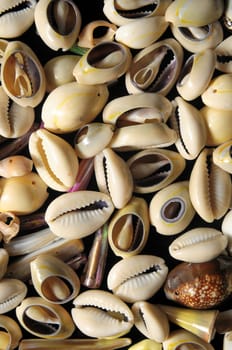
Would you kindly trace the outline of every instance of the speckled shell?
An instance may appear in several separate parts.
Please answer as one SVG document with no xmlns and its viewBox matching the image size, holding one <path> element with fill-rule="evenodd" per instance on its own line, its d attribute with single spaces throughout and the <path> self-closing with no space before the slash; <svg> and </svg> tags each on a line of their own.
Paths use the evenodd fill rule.
<svg viewBox="0 0 232 350">
<path fill-rule="evenodd" d="M 78 294 L 80 289 L 80 281 L 78 276 L 76 273 L 69 265 L 58 258 L 49 254 L 41 254 L 30 263 L 31 276 L 33 285 L 38 294 L 43 298 L 48 301 L 52 303 L 59 304 L 63 304 L 68 302 L 75 298 Z"/>
<path fill-rule="evenodd" d="M 77 62 L 78 62 L 80 58 L 81 57 L 77 55 L 67 54 L 66 55 L 62 55 L 51 58 L 44 66 L 44 70 L 46 77 L 46 90 L 48 93 L 55 89 L 57 87 L 65 84 L 70 82 L 74 82 L 75 81 L 75 77 L 73 76 L 72 72 Z"/>
<path fill-rule="evenodd" d="M 183 50 L 180 44 L 174 38 L 168 38 L 163 40 L 155 42 L 155 43 L 139 51 L 133 58 L 129 69 L 125 75 L 125 83 L 128 93 L 133 94 L 144 92 L 154 92 L 162 94 L 165 96 L 172 88 L 176 82 L 180 72 L 183 60 Z M 169 62 L 163 70 L 161 62 L 166 59 Z M 159 71 L 162 67 L 163 71 Z"/>
<path fill-rule="evenodd" d="M 75 324 L 81 332 L 90 337 L 99 338 L 113 338 L 121 336 L 129 332 L 134 324 L 134 317 L 129 307 L 118 297 L 107 291 L 93 289 L 81 293 L 73 300 L 74 308 L 70 311 Z"/>
<path fill-rule="evenodd" d="M 53 304 L 47 301 L 40 297 L 34 296 L 36 297 L 29 297 L 25 298 L 22 302 L 16 309 L 16 315 L 19 322 L 22 327 L 28 332 L 40 338 L 49 339 L 65 339 L 71 336 L 75 329 L 75 326 L 70 315 L 66 309 L 61 305 L 57 304 Z"/>
<path fill-rule="evenodd" d="M 12 212 L 17 215 L 22 215 L 29 214 L 35 211 L 41 207 L 44 203 L 48 197 L 47 186 L 37 173 L 31 172 L 26 175 L 8 178 L 0 178 L 0 186 L 1 190 L 0 201 L 0 211 L 5 212 Z"/>
<path fill-rule="evenodd" d="M 105 20 L 96 20 L 88 23 L 82 28 L 80 33 L 78 37 L 78 46 L 87 48 L 91 48 L 98 44 L 99 43 L 106 41 L 113 41 L 117 29 L 116 25 Z M 97 29 L 104 29 L 102 35 L 100 36 L 95 36 L 95 31 L 99 30 Z"/>
<path fill-rule="evenodd" d="M 37 1 L 33 0 L 25 1 L 27 0 L 2 0 L 0 6 L 0 14 L 1 18 L 0 23 L 0 38 L 14 38 L 18 37 L 28 30 L 31 25 L 33 24 L 34 20 L 34 14 L 35 8 Z M 13 20 L 14 25 L 11 24 Z"/>
<path fill-rule="evenodd" d="M 138 149 L 156 148 L 167 147 L 175 143 L 177 136 L 176 131 L 172 129 L 165 123 L 156 121 L 156 122 L 141 124 L 131 125 L 115 129 L 113 136 L 109 145 L 108 146 L 116 150 L 121 151 L 140 150 Z"/>
<path fill-rule="evenodd" d="M 144 93 L 139 93 L 135 95 L 126 95 L 119 97 L 113 99 L 106 104 L 103 109 L 102 114 L 103 121 L 117 126 L 134 124 L 141 123 L 158 121 L 165 122 L 167 121 L 171 113 L 172 109 L 172 105 L 168 98 L 160 94 L 156 93 L 150 93 L 146 92 Z"/>
<path fill-rule="evenodd" d="M 213 160 L 216 165 L 220 167 L 224 170 L 231 174 L 232 174 L 232 140 L 230 140 L 228 141 L 223 143 L 214 149 L 213 154 Z"/>
<path fill-rule="evenodd" d="M 152 198 L 149 205 L 149 212 L 151 224 L 153 225 L 158 233 L 165 235 L 173 235 L 179 233 L 185 229 L 189 225 L 193 218 L 195 214 L 195 210 L 192 205 L 189 194 L 189 181 L 180 181 L 169 185 L 155 193 Z"/>
<path fill-rule="evenodd" d="M 111 41 L 106 41 L 108 42 L 103 42 L 96 45 L 85 53 L 77 63 L 73 70 L 73 74 L 77 82 L 81 84 L 102 84 L 111 82 L 117 79 L 127 72 L 132 60 L 132 55 L 128 47 L 123 44 Z"/>
<path fill-rule="evenodd" d="M 110 21 L 118 26 L 120 26 L 133 21 L 137 18 L 141 18 L 141 14 L 143 17 L 160 16 L 164 15 L 167 8 L 171 2 L 171 0 L 159 0 L 155 2 L 151 0 L 128 1 L 122 0 L 116 2 L 113 0 L 104 0 L 103 13 Z M 152 5 L 154 7 L 151 9 Z M 130 16 L 127 15 L 130 14 Z"/>
<path fill-rule="evenodd" d="M 145 301 L 153 296 L 162 286 L 168 273 L 168 268 L 163 258 L 153 255 L 139 254 L 137 255 L 128 257 L 117 262 L 109 271 L 107 279 L 107 285 L 110 290 L 126 302 L 133 303 L 141 300 Z"/>
<path fill-rule="evenodd" d="M 203 3 L 201 0 L 195 0 L 194 2 L 187 0 L 174 0 L 168 7 L 165 14 L 166 21 L 171 22 L 175 25 L 184 27 L 187 26 L 203 26 L 213 22 L 219 19 L 223 13 L 224 7 L 223 3 L 219 0 L 214 0 L 209 2 L 207 1 Z"/>
<path fill-rule="evenodd" d="M 181 27 L 174 25 L 170 22 L 170 28 L 175 39 L 188 51 L 193 53 L 202 52 L 207 49 L 212 49 L 216 47 L 223 39 L 223 28 L 219 20 L 209 24 L 205 26 L 199 27 L 190 26 L 186 27 Z"/>
<path fill-rule="evenodd" d="M 202 93 L 201 97 L 204 104 L 210 107 L 223 110 L 230 111 L 232 110 L 232 73 L 226 73 L 218 76 L 211 80 L 211 81 L 206 90 Z"/>
<path fill-rule="evenodd" d="M 61 0 L 54 2 L 51 0 L 40 0 L 37 4 L 35 9 L 34 16 L 35 25 L 38 33 L 47 46 L 53 50 L 61 49 L 64 51 L 68 50 L 76 41 L 78 37 L 80 30 L 82 21 L 80 12 L 78 7 L 74 1 L 70 0 Z M 54 22 L 50 20 L 53 18 Z"/>
<path fill-rule="evenodd" d="M 77 132 L 75 136 L 74 144 L 74 148 L 78 157 L 82 159 L 87 159 L 95 156 L 106 148 L 110 142 L 112 138 L 113 134 L 113 129 L 112 125 L 107 124 L 98 122 L 93 122 L 88 124 L 87 124 L 80 128 Z"/>
<path fill-rule="evenodd" d="M 186 330 L 182 329 L 178 329 L 171 332 L 170 332 L 169 336 L 163 343 L 163 350 L 176 350 L 190 346 L 196 349 L 198 348 L 204 350 L 215 350 L 213 346 L 209 343 L 203 340 L 199 337 L 192 333 Z"/>
<path fill-rule="evenodd" d="M 107 101 L 109 94 L 107 86 L 102 84 L 94 85 L 83 85 L 76 82 L 71 82 L 55 88 L 47 97 L 42 107 L 41 117 L 44 123 L 45 128 L 56 133 L 65 133 L 75 131 L 79 128 L 95 119 L 102 109 Z M 66 117 L 68 112 L 69 118 Z"/>
<path fill-rule="evenodd" d="M 9 350 L 17 348 L 21 339 L 22 339 L 22 332 L 18 324 L 13 318 L 6 315 L 0 315 L 0 322 L 1 332 L 0 339 L 1 345 L 3 350 Z"/>
<path fill-rule="evenodd" d="M 189 57 L 185 62 L 184 66 L 183 66 L 179 77 L 176 86 L 177 90 L 182 97 L 187 101 L 191 101 L 195 99 L 201 95 L 206 89 L 211 80 L 215 69 L 216 61 L 216 55 L 213 49 L 208 49 L 194 54 Z"/>
<path fill-rule="evenodd" d="M 116 31 L 115 36 L 115 40 L 124 44 L 133 49 L 142 49 L 152 44 L 160 38 L 167 28 L 169 24 L 166 20 L 164 16 L 153 16 L 151 17 L 147 17 L 136 19 L 126 24 L 120 26 Z"/>
<path fill-rule="evenodd" d="M 113 204 L 109 196 L 100 192 L 87 190 L 83 191 L 65 193 L 55 198 L 48 206 L 45 213 L 45 219 L 52 232 L 58 236 L 69 239 L 81 238 L 91 234 L 102 226 L 109 218 L 113 212 L 114 208 Z"/>
<path fill-rule="evenodd" d="M 63 192 L 69 190 L 74 185 L 79 168 L 79 162 L 74 149 L 67 141 L 45 129 L 38 129 L 32 133 L 29 139 L 29 151 L 35 167 L 40 176 L 47 185 L 49 187 L 55 190 Z"/>
<path fill-rule="evenodd" d="M 190 175 L 189 184 L 190 199 L 197 213 L 207 222 L 212 222 L 216 219 L 220 219 L 226 212 L 229 208 L 231 199 L 231 181 L 230 174 L 226 172 L 215 164 L 212 159 L 212 155 L 213 149 L 205 148 L 196 159 Z"/>
<path fill-rule="evenodd" d="M 178 96 L 172 101 L 173 105 L 173 110 L 170 118 L 169 119 L 169 124 L 177 133 L 178 137 L 175 145 L 180 154 L 186 159 L 190 160 L 196 158 L 200 152 L 204 147 L 206 143 L 206 129 L 204 121 L 200 111 L 193 105 L 188 102 L 183 98 Z"/>
<path fill-rule="evenodd" d="M 128 203 L 132 196 L 133 188 L 133 179 L 130 170 L 126 161 L 113 150 L 110 148 L 106 148 L 96 155 L 94 159 L 94 166 L 95 176 L 97 184 L 99 191 L 103 192 L 110 196 L 112 201 L 116 209 L 122 208 Z"/>
<path fill-rule="evenodd" d="M 0 288 L 1 292 L 0 297 L 0 314 L 4 314 L 12 310 L 21 303 L 21 302 L 25 297 L 27 293 L 27 288 L 26 284 L 18 279 L 17 279 L 4 278 L 0 280 Z"/>
<path fill-rule="evenodd" d="M 232 256 L 232 209 L 230 209 L 226 214 L 222 220 L 221 229 L 224 235 L 226 235 L 228 239 L 228 244 L 227 249 L 229 254 Z"/>
<path fill-rule="evenodd" d="M 225 110 L 213 108 L 206 106 L 205 106 L 200 110 L 202 117 L 203 117 L 206 129 L 206 146 L 219 146 L 219 145 L 232 139 L 232 130 L 231 126 L 232 120 L 232 114 L 230 110 L 227 111 Z"/>
<path fill-rule="evenodd" d="M 199 263 L 208 261 L 213 259 L 220 255 L 224 251 L 227 246 L 228 242 L 228 238 L 220 231 L 216 229 L 209 227 L 198 227 L 190 230 L 184 233 L 178 237 L 170 244 L 169 248 L 169 252 L 172 257 L 178 260 L 183 261 L 195 263 Z"/>
<path fill-rule="evenodd" d="M 159 306 L 146 301 L 138 301 L 133 304 L 131 309 L 134 315 L 135 321 L 135 326 L 146 338 L 151 339 L 159 343 L 162 343 L 168 337 L 169 333 L 169 322 L 167 316 Z"/>
<path fill-rule="evenodd" d="M 21 41 L 10 41 L 8 44 L 4 53 L 1 66 L 1 81 L 3 89 L 12 100 L 23 107 L 36 107 L 42 100 L 45 94 L 46 88 L 46 81 L 43 68 L 38 58 L 31 48 L 28 45 Z"/>
<path fill-rule="evenodd" d="M 114 214 L 110 220 L 108 228 L 108 240 L 110 247 L 115 255 L 124 258 L 138 254 L 142 251 L 146 244 L 148 239 L 149 232 L 150 226 L 148 208 L 146 201 L 142 198 L 137 197 L 133 196 L 127 205 L 120 209 Z"/>
<path fill-rule="evenodd" d="M 216 65 L 217 70 L 218 70 L 224 73 L 232 73 L 232 62 L 230 58 L 232 55 L 232 35 L 229 36 L 222 41 L 220 43 L 215 49 L 215 52 L 217 56 Z"/>
<path fill-rule="evenodd" d="M 27 174 L 31 172 L 33 168 L 33 161 L 28 157 L 21 155 L 13 155 L 7 157 L 0 160 L 0 176 L 2 177 L 9 178 L 13 176 L 22 176 Z"/>
<path fill-rule="evenodd" d="M 157 191 L 173 182 L 184 170 L 186 165 L 185 159 L 177 152 L 167 149 L 150 149 L 139 151 L 128 158 L 127 162 L 129 166 L 130 170 L 132 174 L 134 185 L 134 192 L 139 193 L 151 193 Z"/>
</svg>

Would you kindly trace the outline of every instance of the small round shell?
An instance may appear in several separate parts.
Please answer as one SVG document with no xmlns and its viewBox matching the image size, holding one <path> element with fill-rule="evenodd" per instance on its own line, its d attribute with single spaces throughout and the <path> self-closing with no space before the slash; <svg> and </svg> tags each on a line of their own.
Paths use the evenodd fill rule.
<svg viewBox="0 0 232 350">
<path fill-rule="evenodd" d="M 17 348 L 22 337 L 22 332 L 18 324 L 13 318 L 6 315 L 0 315 L 0 328 L 1 326 L 0 340 L 1 346 L 3 350 L 11 350 Z"/>
<path fill-rule="evenodd" d="M 18 279 L 10 278 L 4 278 L 0 280 L 0 288 L 1 292 L 0 297 L 0 314 L 4 314 L 16 308 L 21 302 L 25 297 L 27 293 L 27 287 L 25 283 Z"/>
<path fill-rule="evenodd" d="M 114 24 L 104 20 L 96 20 L 88 23 L 82 28 L 78 38 L 78 46 L 87 48 L 91 48 L 98 44 L 102 42 L 109 41 L 113 41 L 117 28 L 118 27 Z M 102 30 L 103 28 L 103 34 L 99 36 L 99 35 L 95 36 L 95 33 L 97 33 Z"/>
<path fill-rule="evenodd" d="M 216 229 L 208 227 L 197 227 L 186 232 L 181 235 L 173 241 L 169 247 L 169 252 L 172 257 L 181 261 L 191 262 L 196 263 L 205 262 L 213 259 L 220 255 L 224 250 L 227 246 L 228 242 L 228 238 L 220 231 Z"/>
<path fill-rule="evenodd" d="M 214 149 L 213 154 L 213 160 L 216 165 L 220 167 L 224 170 L 231 174 L 232 174 L 232 140 L 230 140 L 228 141 L 223 143 Z"/>
</svg>

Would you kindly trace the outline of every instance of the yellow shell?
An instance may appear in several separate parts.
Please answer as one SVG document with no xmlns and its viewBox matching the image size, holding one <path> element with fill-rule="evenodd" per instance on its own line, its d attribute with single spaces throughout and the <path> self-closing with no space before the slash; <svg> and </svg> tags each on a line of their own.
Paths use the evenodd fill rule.
<svg viewBox="0 0 232 350">
<path fill-rule="evenodd" d="M 9 350 L 17 348 L 22 337 L 22 333 L 21 329 L 18 324 L 13 318 L 6 315 L 0 315 L 0 325 L 1 329 L 0 336 L 0 343 L 3 350 Z"/>
</svg>

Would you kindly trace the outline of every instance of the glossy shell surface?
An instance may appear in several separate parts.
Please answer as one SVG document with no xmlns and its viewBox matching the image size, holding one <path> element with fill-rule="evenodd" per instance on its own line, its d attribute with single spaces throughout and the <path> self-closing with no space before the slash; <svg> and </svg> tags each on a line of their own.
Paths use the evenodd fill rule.
<svg viewBox="0 0 232 350">
<path fill-rule="evenodd" d="M 91 48 L 98 44 L 99 43 L 107 41 L 113 41 L 117 29 L 116 25 L 108 21 L 104 20 L 95 20 L 88 23 L 82 28 L 80 33 L 78 37 L 78 45 L 85 48 Z M 99 30 L 103 30 L 103 33 L 100 35 L 95 35 L 95 32 L 101 31 Z"/>
<path fill-rule="evenodd" d="M 0 288 L 1 292 L 0 299 L 0 314 L 4 314 L 16 308 L 21 302 L 25 297 L 27 294 L 28 289 L 25 283 L 18 279 L 16 279 L 12 278 L 12 279 L 3 277 L 0 281 Z"/>
<path fill-rule="evenodd" d="M 201 339 L 197 336 L 190 332 L 186 330 L 180 329 L 176 330 L 173 330 L 170 334 L 168 338 L 163 343 L 163 350 L 177 350 L 182 348 L 186 348 L 186 346 L 188 350 L 189 346 L 190 346 L 196 349 L 207 350 L 214 350 L 214 347 L 209 343 Z"/>
<path fill-rule="evenodd" d="M 232 37 L 230 34 L 230 36 L 221 41 L 219 45 L 216 46 L 215 51 L 215 52 L 217 56 L 216 64 L 216 68 L 221 72 L 226 73 L 232 73 L 232 62 L 230 58 L 232 55 L 232 48 L 231 50 L 232 44 Z"/>
<path fill-rule="evenodd" d="M 223 169 L 229 173 L 232 174 L 232 140 L 230 140 L 228 141 L 223 143 L 216 147 L 213 152 L 213 160 L 215 164 Z"/>
<path fill-rule="evenodd" d="M 1 330 L 0 337 L 1 345 L 3 350 L 9 350 L 17 348 L 21 339 L 22 339 L 22 332 L 18 324 L 13 318 L 6 315 L 0 315 L 0 322 Z"/>
</svg>

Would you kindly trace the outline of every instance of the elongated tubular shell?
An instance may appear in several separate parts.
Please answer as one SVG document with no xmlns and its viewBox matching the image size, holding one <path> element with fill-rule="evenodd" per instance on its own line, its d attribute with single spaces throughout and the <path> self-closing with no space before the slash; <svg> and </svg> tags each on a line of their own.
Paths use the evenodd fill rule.
<svg viewBox="0 0 232 350">
<path fill-rule="evenodd" d="M 0 178 L 0 186 L 1 190 L 0 201 L 0 211 L 5 212 L 12 212 L 17 215 L 23 215 L 31 213 L 37 210 L 44 204 L 48 197 L 47 186 L 37 173 L 31 172 L 26 175 L 8 178 Z"/>
<path fill-rule="evenodd" d="M 53 303 L 58 304 L 63 304 L 68 302 L 75 298 L 79 292 L 80 288 L 80 281 L 78 276 L 74 270 L 66 263 L 60 259 L 52 255 L 47 254 L 43 254 L 34 259 L 30 264 L 31 276 L 33 285 L 39 295 L 46 300 Z"/>
<path fill-rule="evenodd" d="M 86 124 L 94 120 L 103 108 L 109 96 L 109 92 L 107 86 L 102 84 L 96 85 L 87 85 L 79 84 L 76 82 L 71 82 L 55 88 L 47 97 L 42 107 L 41 118 L 44 123 L 44 127 L 50 131 L 57 133 L 66 133 L 74 131 Z M 67 112 L 69 116 L 67 119 Z"/>
<path fill-rule="evenodd" d="M 46 89 L 46 82 L 44 70 L 37 56 L 34 52 L 28 45 L 21 41 L 10 41 L 8 44 L 4 53 L 1 66 L 1 79 L 2 87 L 10 98 L 21 106 L 24 107 L 37 107 L 44 97 Z"/>
<path fill-rule="evenodd" d="M 216 165 L 220 167 L 224 170 L 231 174 L 232 174 L 232 140 L 230 140 L 228 141 L 223 143 L 216 147 L 213 152 L 213 160 Z"/>
<path fill-rule="evenodd" d="M 131 125 L 115 129 L 113 136 L 109 145 L 107 146 L 117 151 L 123 151 L 138 150 L 150 148 L 158 148 L 167 147 L 175 143 L 177 136 L 176 131 L 172 129 L 165 123 L 156 121 L 157 122 L 150 123 Z"/>
<path fill-rule="evenodd" d="M 232 343 L 232 331 L 228 331 L 230 332 L 225 333 L 223 339 L 223 350 L 230 350 Z"/>
<path fill-rule="evenodd" d="M 205 123 L 200 111 L 193 105 L 186 101 L 182 97 L 178 96 L 173 100 L 173 111 L 169 120 L 169 124 L 177 133 L 178 137 L 175 145 L 180 154 L 186 159 L 190 160 L 196 158 L 204 147 L 206 143 L 206 130 Z"/>
<path fill-rule="evenodd" d="M 36 0 L 32 0 L 28 1 L 24 0 L 23 1 L 17 0 L 13 0 L 9 1 L 7 0 L 1 0 L 0 11 L 1 16 L 0 25 L 0 38 L 14 38 L 18 37 L 24 33 L 33 24 L 34 20 L 34 13 L 36 4 Z M 14 25 L 11 24 L 13 19 Z M 17 9 L 18 4 L 19 8 Z"/>
<path fill-rule="evenodd" d="M 170 4 L 166 10 L 165 15 L 166 21 L 170 22 L 177 26 L 183 26 L 181 27 L 190 26 L 203 26 L 213 22 L 219 19 L 223 13 L 224 7 L 223 3 L 219 0 L 215 0 L 210 2 L 205 2 L 202 4 L 201 0 L 194 1 L 194 2 L 187 0 L 176 0 Z"/>
<path fill-rule="evenodd" d="M 158 148 L 156 149 L 148 149 L 136 152 L 135 154 L 128 158 L 127 162 L 131 171 L 134 182 L 134 192 L 139 193 L 149 193 L 157 191 L 173 182 L 184 170 L 186 165 L 185 159 L 177 152 L 167 149 Z"/>
<path fill-rule="evenodd" d="M 227 213 L 225 215 L 222 220 L 221 229 L 224 235 L 226 235 L 228 239 L 228 245 L 227 249 L 230 255 L 232 256 L 232 209 L 229 209 Z"/>
<path fill-rule="evenodd" d="M 107 285 L 110 290 L 126 302 L 132 303 L 137 301 L 149 299 L 151 297 L 160 289 L 164 282 L 168 273 L 168 268 L 163 258 L 157 256 L 144 254 L 139 254 L 137 255 L 128 257 L 117 262 L 109 271 L 107 279 Z"/>
<path fill-rule="evenodd" d="M 214 350 L 214 347 L 209 343 L 203 340 L 199 337 L 192 333 L 186 330 L 182 329 L 177 329 L 179 330 L 174 330 L 170 332 L 169 336 L 163 343 L 163 350 L 178 350 L 178 348 L 189 346 L 197 348 L 204 350 Z"/>
<path fill-rule="evenodd" d="M 212 156 L 213 149 L 205 148 L 199 155 L 195 162 L 190 175 L 189 184 L 190 199 L 197 213 L 207 222 L 211 222 L 222 217 L 226 213 L 229 208 L 231 199 L 231 181 L 230 174 L 226 172 L 215 164 L 213 163 Z"/>
<path fill-rule="evenodd" d="M 22 302 L 16 309 L 16 315 L 19 322 L 22 327 L 27 331 L 37 337 L 48 339 L 58 339 L 60 340 L 65 339 L 71 336 L 75 329 L 75 327 L 71 317 L 67 310 L 61 305 L 57 304 L 53 304 L 47 301 L 40 297 L 26 297 Z"/>
<path fill-rule="evenodd" d="M 109 244 L 112 250 L 116 256 L 120 256 L 124 258 L 130 256 L 139 254 L 142 251 L 146 244 L 148 239 L 150 225 L 149 218 L 148 207 L 146 201 L 142 198 L 137 197 L 133 196 L 129 202 L 124 207 L 120 209 L 114 214 L 109 223 L 108 232 L 108 238 Z"/>
<path fill-rule="evenodd" d="M 209 227 L 198 227 L 187 231 L 178 237 L 171 243 L 169 247 L 169 251 L 170 255 L 176 259 L 183 261 L 196 263 L 205 262 L 211 260 L 215 258 L 221 254 L 227 246 L 228 242 L 228 238 L 220 231 L 216 229 Z"/>
<path fill-rule="evenodd" d="M 138 301 L 132 305 L 131 309 L 134 315 L 135 321 L 135 326 L 146 338 L 154 340 L 158 343 L 162 343 L 168 337 L 169 333 L 169 322 L 167 317 L 163 310 L 158 305 L 145 301 Z"/>
<path fill-rule="evenodd" d="M 125 334 L 128 333 L 134 324 L 134 316 L 128 305 L 115 295 L 107 291 L 95 289 L 93 290 L 88 290 L 81 293 L 73 300 L 74 308 L 71 309 L 71 314 L 74 322 L 81 332 L 88 336 L 98 338 L 116 338 Z"/>
<path fill-rule="evenodd" d="M 82 238 L 91 234 L 103 225 L 109 218 L 113 212 L 114 206 L 109 196 L 106 194 L 100 192 L 88 190 L 84 190 L 82 191 L 65 193 L 55 198 L 48 206 L 45 213 L 45 219 L 52 232 L 58 236 L 68 239 Z"/>
<path fill-rule="evenodd" d="M 73 0 L 68 0 L 40 0 L 37 4 L 35 9 L 34 18 L 36 28 L 41 38 L 45 43 L 48 47 L 54 50 L 62 49 L 64 51 L 68 50 L 76 41 L 78 37 L 80 30 L 82 21 L 81 14 L 78 7 Z"/>
<path fill-rule="evenodd" d="M 117 27 L 116 25 L 108 21 L 104 20 L 96 20 L 88 23 L 82 28 L 80 33 L 78 37 L 78 46 L 84 47 L 87 48 L 91 48 L 98 44 L 99 43 L 106 41 L 113 41 Z M 96 36 L 95 38 L 94 32 L 102 28 L 106 29 L 105 30 L 101 36 Z"/>
<path fill-rule="evenodd" d="M 107 147 L 95 156 L 94 161 L 95 179 L 96 177 L 97 184 L 99 191 L 109 195 L 114 205 L 117 209 L 123 208 L 130 200 L 132 196 L 133 192 L 133 179 L 128 165 L 126 161 L 113 150 L 111 148 Z"/>
<path fill-rule="evenodd" d="M 28 291 L 28 289 L 25 283 L 18 279 L 10 278 L 5 278 L 4 276 L 4 278 L 0 280 L 0 288 L 1 292 L 0 299 L 0 314 L 4 314 L 14 309 L 18 306 L 25 297 Z"/>
<path fill-rule="evenodd" d="M 154 194 L 150 202 L 149 206 L 149 210 L 150 222 L 155 228 L 158 233 L 165 235 L 173 235 L 179 233 L 185 229 L 189 225 L 193 218 L 196 212 L 191 202 L 189 194 L 189 181 L 178 181 L 167 186 L 163 188 Z"/>
<path fill-rule="evenodd" d="M 35 167 L 38 173 L 45 183 L 52 189 L 63 192 L 69 190 L 74 185 L 79 168 L 79 162 L 74 149 L 67 141 L 45 129 L 39 129 L 30 135 L 29 142 L 29 151 Z"/>
<path fill-rule="evenodd" d="M 104 107 L 102 111 L 102 116 L 104 123 L 109 123 L 117 126 L 121 123 L 127 124 L 150 122 L 157 121 L 166 122 L 171 114 L 172 109 L 172 105 L 168 98 L 158 93 L 153 93 L 144 92 L 133 95 L 126 95 L 119 97 L 113 99 L 107 103 Z"/>
<path fill-rule="evenodd" d="M 128 93 L 133 94 L 144 92 L 154 92 L 162 94 L 166 96 L 175 84 L 180 73 L 183 60 L 183 50 L 178 41 L 172 38 L 168 38 L 156 42 L 141 50 L 133 57 L 130 68 L 125 75 L 125 83 Z M 164 69 L 161 63 L 166 59 L 168 63 L 166 65 Z"/>
<path fill-rule="evenodd" d="M 232 48 L 231 50 L 232 44 L 232 36 L 229 36 L 220 42 L 220 44 L 216 46 L 215 51 L 217 57 L 216 64 L 216 69 L 224 73 L 232 73 L 232 63 L 230 59 L 228 58 L 232 56 Z"/>
<path fill-rule="evenodd" d="M 106 42 L 100 43 L 96 45 L 85 53 L 77 63 L 73 70 L 73 74 L 77 82 L 81 84 L 101 84 L 108 83 L 117 79 L 127 72 L 130 65 L 132 59 L 132 55 L 128 47 L 120 43 L 109 41 L 111 42 Z"/>
<path fill-rule="evenodd" d="M 213 79 L 212 79 L 206 90 L 201 94 L 201 98 L 204 104 L 207 106 L 214 108 L 223 110 L 230 111 L 232 110 L 232 73 L 223 73 Z"/>
<path fill-rule="evenodd" d="M 196 53 L 190 56 L 186 61 L 182 69 L 176 85 L 177 90 L 184 99 L 188 101 L 192 101 L 198 97 L 205 91 L 209 84 L 212 78 L 215 69 L 216 61 L 216 55 L 214 49 L 207 49 L 202 52 Z"/>
<path fill-rule="evenodd" d="M 21 339 L 23 335 L 21 330 L 18 324 L 13 318 L 6 315 L 0 315 L 0 321 L 1 333 L 0 338 L 2 349 L 7 349 L 5 350 L 11 349 L 9 350 L 14 349 L 18 346 Z M 1 330 L 4 329 L 4 331 Z"/>
<path fill-rule="evenodd" d="M 162 343 L 158 343 L 153 340 L 149 339 L 144 339 L 134 343 L 130 348 L 129 346 L 128 350 L 162 350 Z"/>
<path fill-rule="evenodd" d="M 168 27 L 169 23 L 165 21 L 165 16 L 153 16 L 151 17 L 146 17 L 138 19 L 126 24 L 119 27 L 116 31 L 115 36 L 115 40 L 126 45 L 130 48 L 135 49 L 142 49 L 152 44 L 159 39 Z"/>
</svg>

